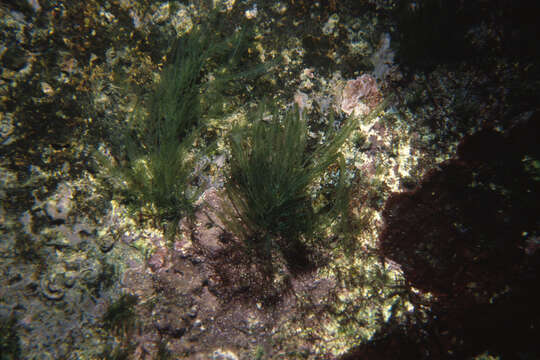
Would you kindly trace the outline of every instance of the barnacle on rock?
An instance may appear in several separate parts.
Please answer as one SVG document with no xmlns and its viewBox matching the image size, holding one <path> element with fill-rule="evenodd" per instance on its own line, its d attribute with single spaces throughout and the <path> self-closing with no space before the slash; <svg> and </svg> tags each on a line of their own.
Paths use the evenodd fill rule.
<svg viewBox="0 0 540 360">
<path fill-rule="evenodd" d="M 60 274 L 55 273 L 51 275 L 45 275 L 41 277 L 40 284 L 40 288 L 41 292 L 47 299 L 56 301 L 60 300 L 64 297 L 65 293 L 62 282 L 62 278 L 61 278 Z"/>
</svg>

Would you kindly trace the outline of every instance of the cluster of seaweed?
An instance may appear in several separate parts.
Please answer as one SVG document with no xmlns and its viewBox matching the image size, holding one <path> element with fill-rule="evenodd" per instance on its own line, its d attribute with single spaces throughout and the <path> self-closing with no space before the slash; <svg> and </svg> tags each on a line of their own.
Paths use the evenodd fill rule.
<svg viewBox="0 0 540 360">
<path fill-rule="evenodd" d="M 207 23 L 202 24 L 180 39 L 174 44 L 169 59 L 161 74 L 161 79 L 149 101 L 146 113 L 141 106 L 134 113 L 130 127 L 124 140 L 127 155 L 124 165 L 119 168 L 121 177 L 127 185 L 123 190 L 124 196 L 131 207 L 155 220 L 166 228 L 169 234 L 174 234 L 180 219 L 193 214 L 193 204 L 201 193 L 195 185 L 198 175 L 195 170 L 198 160 L 210 146 L 204 142 L 206 119 L 222 115 L 226 112 L 224 90 L 234 80 L 248 75 L 248 72 L 233 72 L 238 66 L 239 57 L 245 52 L 247 31 L 235 33 L 229 36 L 224 36 L 215 30 L 217 18 L 213 16 Z M 195 142 L 200 146 L 195 149 Z"/>
<path fill-rule="evenodd" d="M 106 329 L 118 335 L 125 336 L 131 332 L 136 323 L 136 318 L 134 308 L 138 301 L 138 297 L 130 294 L 123 294 L 118 300 L 109 306 L 103 317 L 103 322 Z"/>
<path fill-rule="evenodd" d="M 277 109 L 263 105 L 254 113 L 248 125 L 233 127 L 230 136 L 231 157 L 230 162 L 230 173 L 226 186 L 226 192 L 231 204 L 227 223 L 234 232 L 243 236 L 249 247 L 258 251 L 262 258 L 269 258 L 273 249 L 280 249 L 288 263 L 292 259 L 298 260 L 305 252 L 305 240 L 310 240 L 317 228 L 327 223 L 325 219 L 338 217 L 347 205 L 346 196 L 347 188 L 345 178 L 344 163 L 339 156 L 339 149 L 354 128 L 354 122 L 347 123 L 338 131 L 333 134 L 328 134 L 330 140 L 324 144 L 313 147 L 309 143 L 308 128 L 305 120 L 297 108 L 288 111 L 284 116 L 280 117 Z M 337 172 L 332 185 L 316 187 L 312 186 L 325 174 L 330 173 L 329 169 L 333 165 Z M 264 115 L 270 110 L 269 118 Z"/>
<path fill-rule="evenodd" d="M 102 319 L 104 329 L 108 331 L 112 334 L 119 337 L 121 341 L 120 345 L 115 347 L 115 346 L 110 345 L 106 347 L 101 355 L 101 358 L 115 360 L 129 358 L 129 354 L 133 349 L 131 344 L 129 344 L 129 340 L 138 326 L 138 319 L 135 312 L 135 307 L 138 302 L 138 297 L 131 294 L 122 294 L 117 300 L 110 304 L 103 316 Z"/>
<path fill-rule="evenodd" d="M 197 170 L 202 155 L 206 155 L 212 147 L 212 137 L 207 130 L 207 120 L 223 117 L 229 105 L 226 94 L 239 78 L 251 78 L 265 71 L 269 65 L 245 67 L 249 70 L 237 71 L 240 60 L 248 46 L 249 31 L 237 31 L 227 37 L 216 23 L 215 15 L 176 42 L 147 108 L 135 112 L 125 138 L 126 160 L 117 173 L 127 186 L 123 188 L 124 199 L 142 215 L 147 215 L 165 228 L 169 235 L 174 235 L 180 219 L 194 213 L 194 204 L 201 193 Z M 248 125 L 234 125 L 229 137 L 230 151 L 230 172 L 227 177 L 226 188 L 230 209 L 225 209 L 224 218 L 232 231 L 245 239 L 251 248 L 257 248 L 264 257 L 268 257 L 271 248 L 279 248 L 285 254 L 301 253 L 304 246 L 300 238 L 308 239 L 325 220 L 337 214 L 341 198 L 345 191 L 343 164 L 339 159 L 339 149 L 354 128 L 352 121 L 333 134 L 327 134 L 329 139 L 325 145 L 313 146 L 309 145 L 308 126 L 297 108 L 280 117 L 276 105 L 265 104 L 248 114 Z M 334 184 L 321 187 L 313 193 L 314 184 L 333 166 Z M 263 121 L 269 109 L 272 121 Z"/>
</svg>

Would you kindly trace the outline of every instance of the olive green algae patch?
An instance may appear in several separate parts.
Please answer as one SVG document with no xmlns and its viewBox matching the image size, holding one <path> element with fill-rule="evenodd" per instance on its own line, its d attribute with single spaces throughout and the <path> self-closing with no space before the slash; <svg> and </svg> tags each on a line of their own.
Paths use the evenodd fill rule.
<svg viewBox="0 0 540 360">
<path fill-rule="evenodd" d="M 226 116 L 230 111 L 225 93 L 233 90 L 235 81 L 260 74 L 267 66 L 261 66 L 238 72 L 239 60 L 245 53 L 249 30 L 238 30 L 227 37 L 221 32 L 218 15 L 215 11 L 206 20 L 176 41 L 154 91 L 146 103 L 135 110 L 128 126 L 124 130 L 123 144 L 126 152 L 126 160 L 120 163 L 119 172 L 113 165 L 109 165 L 112 174 L 121 177 L 126 185 L 120 192 L 135 211 L 144 216 L 151 216 L 158 226 L 166 228 L 169 235 L 174 235 L 180 219 L 193 214 L 194 204 L 201 194 L 200 173 L 199 165 L 213 147 L 213 136 L 209 130 L 209 120 Z"/>
<path fill-rule="evenodd" d="M 332 186 L 325 189 L 324 200 L 316 207 L 314 200 L 323 196 L 312 191 L 314 182 L 319 181 L 331 165 L 338 166 L 338 150 L 352 131 L 353 125 L 347 124 L 326 144 L 310 149 L 307 126 L 298 109 L 294 109 L 285 114 L 281 122 L 276 110 L 266 113 L 266 106 L 261 106 L 252 120 L 252 126 L 235 126 L 230 133 L 231 159 L 231 168 L 225 187 L 231 204 L 227 221 L 232 231 L 243 237 L 251 248 L 264 259 L 269 257 L 273 248 L 277 247 L 282 251 L 290 266 L 299 265 L 294 263 L 308 247 L 305 241 L 310 241 L 323 221 L 323 217 L 338 217 L 340 213 L 339 195 L 346 191 L 344 180 L 340 179 Z"/>
</svg>

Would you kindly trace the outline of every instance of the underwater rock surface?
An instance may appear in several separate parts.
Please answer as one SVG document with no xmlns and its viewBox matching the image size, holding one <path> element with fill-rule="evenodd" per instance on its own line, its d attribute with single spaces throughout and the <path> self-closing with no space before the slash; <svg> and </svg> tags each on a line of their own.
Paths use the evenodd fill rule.
<svg viewBox="0 0 540 360">
<path fill-rule="evenodd" d="M 535 23 L 506 4 L 499 13 L 477 1 L 453 6 L 447 16 L 433 0 L 420 7 L 409 1 L 170 1 L 163 2 L 119 0 L 73 2 L 32 0 L 3 2 L 0 7 L 0 167 L 0 354 L 13 358 L 323 359 L 394 358 L 400 352 L 411 358 L 455 358 L 481 355 L 513 357 L 520 351 L 531 358 L 540 353 L 533 330 L 538 328 L 537 291 L 539 244 L 538 204 L 539 154 L 537 50 L 524 41 Z M 346 201 L 346 212 L 322 225 L 314 238 L 303 238 L 308 263 L 297 267 L 277 249 L 270 250 L 271 263 L 261 261 L 223 219 L 227 200 L 224 189 L 230 164 L 230 131 L 236 123 L 250 125 L 251 113 L 261 102 L 270 101 L 283 113 L 297 104 L 309 130 L 307 142 L 310 150 L 329 143 L 334 133 L 353 120 L 356 126 L 339 150 L 339 161 L 309 186 L 314 207 L 331 208 L 333 201 Z M 248 40 L 242 49 L 223 42 L 228 57 L 207 57 L 197 78 L 198 93 L 208 96 L 199 103 L 202 127 L 196 131 L 186 159 L 195 161 L 189 185 L 199 195 L 192 212 L 174 224 L 150 202 L 140 205 L 120 171 L 130 160 L 127 137 L 135 138 L 152 110 L 151 100 L 170 60 L 172 44 L 215 16 L 220 26 L 216 39 L 239 33 Z M 433 47 L 457 19 L 462 19 L 451 48 Z M 343 180 L 349 192 L 340 199 L 330 198 L 331 187 Z M 238 73 L 230 73 L 235 52 L 242 52 Z M 502 326 L 516 336 L 505 337 L 493 330 Z M 148 156 L 137 163 L 142 169 L 150 163 Z M 523 8 L 535 15 L 534 8 L 524 1 Z M 219 78 L 220 92 L 209 91 Z"/>
</svg>

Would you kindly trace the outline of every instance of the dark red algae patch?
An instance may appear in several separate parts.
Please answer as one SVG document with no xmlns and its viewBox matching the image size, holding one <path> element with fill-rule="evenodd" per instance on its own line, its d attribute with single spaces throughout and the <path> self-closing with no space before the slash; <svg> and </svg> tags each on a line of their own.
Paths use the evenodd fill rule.
<svg viewBox="0 0 540 360">
<path fill-rule="evenodd" d="M 410 192 L 394 194 L 387 201 L 383 214 L 385 226 L 380 238 L 380 250 L 383 256 L 400 264 L 409 285 L 415 288 L 411 298 L 417 309 L 426 309 L 424 319 L 413 319 L 407 324 L 389 324 L 371 342 L 356 349 L 341 359 L 381 359 L 398 358 L 461 359 L 485 353 L 500 355 L 503 359 L 518 358 L 519 354 L 536 357 L 540 352 L 537 335 L 540 322 L 538 276 L 540 268 L 540 252 L 534 244 L 538 242 L 540 203 L 540 179 L 538 165 L 540 157 L 540 112 L 536 112 L 528 120 L 517 124 L 504 134 L 487 128 L 464 138 L 459 146 L 456 158 L 446 161 L 426 175 L 417 188 Z M 432 302 L 425 307 L 420 298 L 413 295 L 428 292 L 433 295 Z"/>
</svg>

